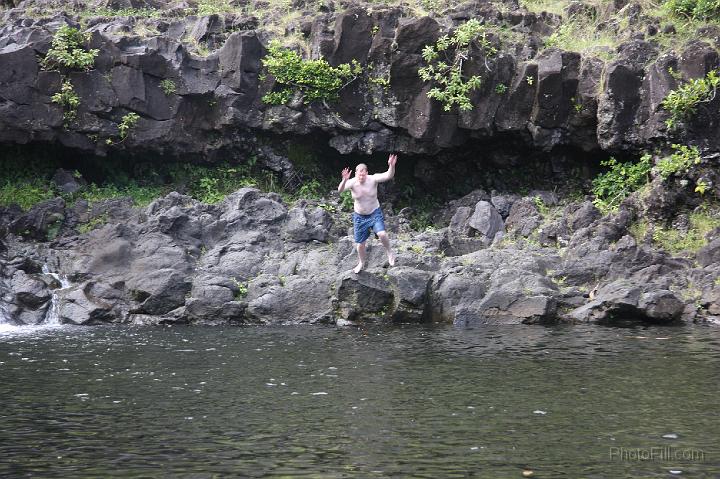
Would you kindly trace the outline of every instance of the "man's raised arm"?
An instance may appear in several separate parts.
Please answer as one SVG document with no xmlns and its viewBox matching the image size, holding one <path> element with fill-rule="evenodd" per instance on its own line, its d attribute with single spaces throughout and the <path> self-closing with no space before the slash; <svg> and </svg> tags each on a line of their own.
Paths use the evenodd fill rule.
<svg viewBox="0 0 720 479">
<path fill-rule="evenodd" d="M 341 174 L 342 176 L 342 180 L 338 187 L 338 192 L 342 193 L 344 191 L 352 186 L 347 184 L 351 174 L 350 169 L 346 167 L 342 170 Z"/>
<path fill-rule="evenodd" d="M 383 173 L 373 175 L 377 182 L 384 182 L 389 180 L 393 178 L 395 173 L 395 167 L 397 160 L 397 154 L 390 154 L 389 156 L 388 163 L 389 167 L 387 171 Z"/>
</svg>

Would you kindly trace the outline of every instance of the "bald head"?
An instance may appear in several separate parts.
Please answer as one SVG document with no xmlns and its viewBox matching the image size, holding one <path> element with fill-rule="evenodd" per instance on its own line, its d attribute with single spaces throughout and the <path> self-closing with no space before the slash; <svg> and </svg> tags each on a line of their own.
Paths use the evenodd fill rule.
<svg viewBox="0 0 720 479">
<path fill-rule="evenodd" d="M 367 165 L 363 163 L 361 163 L 356 166 L 355 172 L 357 180 L 360 184 L 364 184 L 368 176 L 368 172 Z"/>
</svg>

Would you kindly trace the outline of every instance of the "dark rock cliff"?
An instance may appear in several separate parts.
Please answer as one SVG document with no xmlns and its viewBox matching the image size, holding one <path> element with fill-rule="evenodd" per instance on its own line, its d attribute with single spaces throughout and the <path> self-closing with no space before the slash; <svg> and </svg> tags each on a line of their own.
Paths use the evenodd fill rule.
<svg viewBox="0 0 720 479">
<path fill-rule="evenodd" d="M 584 151 L 638 151 L 671 139 L 663 121 L 668 117 L 659 103 L 678 83 L 670 68 L 689 78 L 700 77 L 718 65 L 717 43 L 692 42 L 681 53 L 662 53 L 654 40 L 633 39 L 619 45 L 611 60 L 605 61 L 571 52 L 540 48 L 544 39 L 560 22 L 559 16 L 526 12 L 510 2 L 501 8 L 488 3 L 470 3 L 446 16 L 413 18 L 400 8 L 374 8 L 351 4 L 336 12 L 320 13 L 296 27 L 307 50 L 335 65 L 355 59 L 366 67 L 364 75 L 342 90 L 339 102 L 269 106 L 260 97 L 273 88 L 272 77 L 264 77 L 261 60 L 271 37 L 255 18 L 232 15 L 154 19 L 93 17 L 83 19 L 92 36 L 88 46 L 100 50 L 92 71 L 68 73 L 80 99 L 77 118 L 64 127 L 62 109 L 50 100 L 62 83 L 59 72 L 43 71 L 39 62 L 49 49 L 53 34 L 62 24 L 78 25 L 73 15 L 36 19 L 27 17 L 27 3 L 5 12 L 0 42 L 0 142 L 14 144 L 34 142 L 58 143 L 80 151 L 106 155 L 109 149 L 184 157 L 200 154 L 207 158 L 254 149 L 258 133 L 305 135 L 320 132 L 339 153 L 386 151 L 428 153 L 480 143 L 496 136 L 528 148 L 549 151 L 562 145 Z M 498 27 L 499 34 L 492 38 L 500 53 L 487 58 L 481 51 L 471 51 L 463 66 L 467 74 L 481 74 L 482 86 L 471 93 L 473 110 L 444 112 L 440 103 L 427 97 L 429 87 L 416 73 L 423 64 L 421 49 L 470 18 Z M 717 111 L 720 97 L 706 107 L 682 134 L 708 149 L 717 150 L 720 135 Z M 117 138 L 120 119 L 130 111 L 140 115 L 140 121 L 126 140 L 108 147 L 106 139 Z M 189 51 L 191 45 L 206 44 L 206 57 Z M 175 88 L 171 93 L 163 92 L 161 81 L 170 80 Z M 380 74 L 390 82 L 382 86 L 369 81 Z"/>
</svg>

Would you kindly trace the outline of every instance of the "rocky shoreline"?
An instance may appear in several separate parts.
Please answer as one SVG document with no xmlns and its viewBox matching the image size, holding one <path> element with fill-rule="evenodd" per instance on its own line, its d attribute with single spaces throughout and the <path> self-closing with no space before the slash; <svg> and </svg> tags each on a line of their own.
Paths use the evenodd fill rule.
<svg viewBox="0 0 720 479">
<path fill-rule="evenodd" d="M 346 213 L 338 213 L 333 201 L 284 204 L 279 195 L 248 188 L 233 193 L 217 205 L 207 205 L 174 192 L 141 210 L 122 200 L 66 208 L 61 199 L 46 202 L 10 221 L 2 255 L 2 298 L 10 321 L 31 325 L 45 321 L 54 302 L 60 322 L 77 324 L 124 323 L 142 324 L 185 323 L 279 324 L 300 323 L 333 323 L 339 321 L 451 322 L 459 325 L 576 322 L 619 324 L 636 321 L 656 323 L 720 320 L 720 238 L 700 250 L 695 259 L 673 257 L 648 245 L 638 243 L 627 230 L 635 212 L 629 200 L 616 215 L 602 216 L 589 201 L 568 204 L 557 219 L 543 217 L 532 198 L 487 193 L 478 190 L 449 206 L 454 211 L 449 226 L 420 233 L 411 231 L 402 214 L 387 217 L 398 259 L 396 267 L 388 267 L 379 241 L 370 248 L 368 269 L 356 275 L 351 270 L 356 261 Z M 50 242 L 35 242 L 28 238 L 45 234 L 56 217 L 63 214 L 67 233 Z M 83 215 L 103 216 L 105 224 L 83 235 L 71 233 Z M 544 235 L 539 243 L 522 236 L 529 222 L 537 222 Z M 58 275 L 67 281 L 64 287 L 57 282 Z"/>
<path fill-rule="evenodd" d="M 336 66 L 358 59 L 365 73 L 339 92 L 339 101 L 304 104 L 300 96 L 284 105 L 267 105 L 261 98 L 279 85 L 261 66 L 272 35 L 249 13 L 172 16 L 192 9 L 193 1 L 160 17 L 79 15 L 62 11 L 36 17 L 27 13 L 54 3 L 27 0 L 0 13 L 0 147 L 32 145 L 97 162 L 105 158 L 202 163 L 231 161 L 241 165 L 251 157 L 286 181 L 307 181 L 289 152 L 300 139 L 315 141 L 319 157 L 330 149 L 337 156 L 395 152 L 410 158 L 417 190 L 431 191 L 434 183 L 470 182 L 472 191 L 434 210 L 437 229 L 412 230 L 408 210 L 385 212 L 399 263 L 389 269 L 378 241 L 370 251 L 370 268 L 357 275 L 348 219 L 335 198 L 288 203 L 279 195 L 244 187 L 213 206 L 175 192 L 139 209 L 129 199 L 94 202 L 50 199 L 25 212 L 16 207 L 0 207 L 0 316 L 15 324 L 40 324 L 48 319 L 77 324 L 235 323 L 239 324 L 334 323 L 338 321 L 451 322 L 459 325 L 578 322 L 598 323 L 720 321 L 720 227 L 708 232 L 699 251 L 671 254 L 656 245 L 652 229 L 640 234 L 632 228 L 647 219 L 687 233 L 690 213 L 716 204 L 720 193 L 720 95 L 712 97 L 677 129 L 669 128 L 663 99 L 685 82 L 719 68 L 720 29 L 708 27 L 702 39 L 691 40 L 678 51 L 665 51 L 655 38 L 659 26 L 632 2 L 611 1 L 614 14 L 638 30 L 604 59 L 542 46 L 564 20 L 556 14 L 529 12 L 513 1 L 497 4 L 469 2 L 438 15 L 413 17 L 402 7 L 373 7 L 358 3 L 329 3 L 318 13 L 304 12 L 286 26 L 285 35 L 303 39 L 299 48 Z M 656 174 L 646 190 L 630 195 L 612 214 L 601 214 L 588 195 L 572 200 L 544 190 L 519 193 L 509 186 L 524 164 L 540 165 L 537 188 L 555 175 L 587 184 L 601 159 L 613 155 L 630 158 L 651 150 L 659 157 L 675 143 L 694 146 L 700 155 L 690 169 L 664 179 Z M 473 109 L 444 111 L 441 103 L 428 97 L 431 85 L 419 79 L 424 47 L 471 18 L 493 27 L 490 40 L 499 50 L 491 57 L 482 50 L 471 50 L 463 68 L 483 75 L 480 88 L 470 93 Z M 63 71 L 42 68 L 55 34 L 64 25 L 89 32 L 88 48 L 99 50 L 91 70 Z M 73 117 L 53 99 L 69 80 L 79 100 Z M 163 8 L 178 2 L 94 2 L 99 6 Z M 498 191 L 486 187 L 485 174 Z"/>
</svg>

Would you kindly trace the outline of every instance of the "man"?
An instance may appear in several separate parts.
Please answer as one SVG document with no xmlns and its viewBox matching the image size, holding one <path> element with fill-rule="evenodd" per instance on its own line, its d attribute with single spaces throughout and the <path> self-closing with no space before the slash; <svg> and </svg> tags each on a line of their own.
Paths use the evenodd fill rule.
<svg viewBox="0 0 720 479">
<path fill-rule="evenodd" d="M 394 178 L 397 154 L 390 154 L 388 161 L 389 169 L 384 173 L 369 175 L 366 164 L 357 164 L 355 178 L 350 179 L 351 173 L 350 169 L 346 167 L 342 172 L 342 180 L 338 187 L 339 193 L 350 189 L 354 203 L 353 223 L 354 231 L 354 238 L 359 260 L 358 265 L 352 270 L 357 274 L 364 268 L 366 261 L 366 242 L 370 234 L 370 228 L 377 235 L 385 248 L 390 266 L 395 265 L 395 256 L 391 248 L 389 239 L 385 230 L 384 219 L 377 196 L 377 184 Z"/>
</svg>

